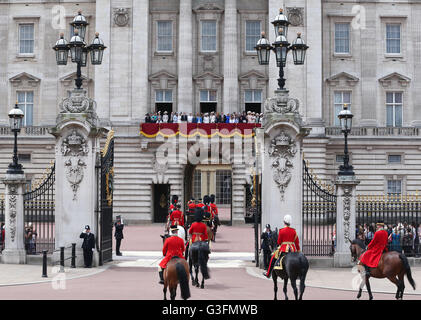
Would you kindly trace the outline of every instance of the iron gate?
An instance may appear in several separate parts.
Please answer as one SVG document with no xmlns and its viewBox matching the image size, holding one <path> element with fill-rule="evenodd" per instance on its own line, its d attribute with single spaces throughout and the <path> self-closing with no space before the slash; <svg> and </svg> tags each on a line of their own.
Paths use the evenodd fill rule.
<svg viewBox="0 0 421 320">
<path fill-rule="evenodd" d="M 101 155 L 96 168 L 97 170 L 97 181 L 98 199 L 97 204 L 98 238 L 99 264 L 102 265 L 104 263 L 112 260 L 112 239 L 113 217 L 113 191 L 114 169 L 114 131 L 111 130 L 108 134 L 106 143 L 101 152 Z"/>
<path fill-rule="evenodd" d="M 46 172 L 43 179 L 34 190 L 24 193 L 24 209 L 25 241 L 25 246 L 27 254 L 36 254 L 46 250 L 50 253 L 54 252 L 55 244 L 55 162 Z"/>
<path fill-rule="evenodd" d="M 302 249 L 304 254 L 312 256 L 326 256 L 333 255 L 335 246 L 334 239 L 335 234 L 336 212 L 337 197 L 333 192 L 333 188 L 322 186 L 321 181 L 316 182 L 316 177 L 311 174 L 305 161 L 303 159 L 303 190 L 302 195 L 303 209 L 303 224 Z"/>
</svg>

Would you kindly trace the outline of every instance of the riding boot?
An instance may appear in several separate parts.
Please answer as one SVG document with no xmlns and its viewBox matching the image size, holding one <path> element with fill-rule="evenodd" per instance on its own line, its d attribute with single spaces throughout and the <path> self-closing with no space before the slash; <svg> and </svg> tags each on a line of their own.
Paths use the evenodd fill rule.
<svg viewBox="0 0 421 320">
<path fill-rule="evenodd" d="M 369 276 L 370 276 L 370 270 L 368 266 L 364 265 L 366 275 Z"/>
<path fill-rule="evenodd" d="M 159 271 L 159 277 L 160 279 L 159 284 L 164 284 L 163 273 L 163 271 Z"/>
<path fill-rule="evenodd" d="M 272 255 L 272 257 L 269 263 L 269 266 L 267 272 L 263 272 L 263 275 L 268 278 L 270 278 L 274 263 L 276 262 L 276 260 L 274 261 L 273 262 L 275 255 Z"/>
</svg>

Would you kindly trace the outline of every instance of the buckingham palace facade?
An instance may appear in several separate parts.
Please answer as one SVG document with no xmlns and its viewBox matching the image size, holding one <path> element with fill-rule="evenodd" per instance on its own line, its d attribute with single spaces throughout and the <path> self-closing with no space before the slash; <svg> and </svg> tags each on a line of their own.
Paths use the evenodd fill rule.
<svg viewBox="0 0 421 320">
<path fill-rule="evenodd" d="M 405 0 L 388 1 L 326 0 L 89 0 L 36 1 L 0 0 L 0 179 L 4 174 L 12 156 L 13 139 L 8 128 L 8 113 L 16 101 L 25 114 L 25 127 L 19 137 L 19 157 L 28 179 L 28 188 L 37 184 L 54 157 L 54 137 L 48 133 L 48 128 L 54 126 L 60 103 L 74 87 L 75 69 L 70 63 L 64 67 L 57 66 L 52 48 L 62 31 L 69 40 L 70 23 L 80 10 L 89 22 L 87 39 L 93 39 L 97 31 L 107 47 L 102 65 L 82 68 L 83 86 L 97 104 L 97 112 L 103 126 L 115 130 L 114 214 L 136 223 L 161 222 L 164 216 L 158 211 L 168 199 L 161 199 L 162 194 L 177 194 L 184 204 L 192 196 L 199 198 L 206 194 L 215 194 L 219 205 L 226 213 L 226 219 L 234 223 L 243 223 L 250 181 L 246 163 L 220 154 L 221 161 L 191 164 L 187 161 L 163 166 L 156 162 L 156 153 L 163 141 L 142 134 L 141 127 L 146 114 L 163 110 L 196 114 L 212 111 L 226 114 L 246 111 L 263 112 L 264 100 L 272 96 L 277 87 L 278 69 L 274 58 L 267 67 L 259 65 L 254 47 L 264 30 L 272 43 L 276 39 L 271 22 L 281 8 L 291 23 L 288 33 L 290 43 L 300 31 L 308 47 L 305 65 L 296 66 L 288 62 L 285 71 L 289 95 L 300 100 L 300 112 L 311 131 L 304 141 L 305 158 L 320 180 L 331 184 L 343 159 L 343 139 L 337 116 L 346 103 L 354 115 L 353 128 L 349 139 L 350 159 L 360 182 L 356 194 L 382 195 L 387 193 L 415 194 L 421 185 L 421 1 Z M 234 141 L 229 141 L 230 149 L 236 149 Z M 177 151 L 181 148 L 176 142 L 173 149 Z"/>
</svg>

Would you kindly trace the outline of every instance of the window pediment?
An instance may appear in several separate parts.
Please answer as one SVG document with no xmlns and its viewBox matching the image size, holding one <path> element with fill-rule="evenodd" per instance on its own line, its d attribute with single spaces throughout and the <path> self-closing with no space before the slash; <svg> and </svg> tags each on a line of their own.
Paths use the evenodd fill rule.
<svg viewBox="0 0 421 320">
<path fill-rule="evenodd" d="M 149 80 L 150 80 L 152 85 L 154 88 L 165 89 L 173 88 L 176 84 L 178 80 L 177 76 L 163 70 L 160 71 L 155 73 L 149 76 Z"/>
<path fill-rule="evenodd" d="M 394 86 L 408 87 L 407 86 L 411 80 L 410 78 L 396 72 L 395 72 L 379 79 L 379 81 L 382 85 L 383 87 L 388 88 Z"/>
<path fill-rule="evenodd" d="M 346 72 L 341 72 L 326 79 L 327 82 L 332 86 L 338 86 L 342 83 L 340 82 L 345 82 L 345 84 L 350 86 L 354 86 L 359 82 L 359 78 L 356 77 Z"/>
<path fill-rule="evenodd" d="M 23 85 L 27 86 L 36 87 L 39 83 L 41 80 L 41 79 L 37 77 L 32 75 L 25 72 L 23 72 L 19 74 L 9 79 L 9 80 L 15 87 Z"/>
</svg>

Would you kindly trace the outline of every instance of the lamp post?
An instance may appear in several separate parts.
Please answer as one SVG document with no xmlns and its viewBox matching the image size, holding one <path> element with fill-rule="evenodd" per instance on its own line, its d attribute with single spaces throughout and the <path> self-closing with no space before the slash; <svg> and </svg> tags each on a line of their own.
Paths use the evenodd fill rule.
<svg viewBox="0 0 421 320">
<path fill-rule="evenodd" d="M 303 65 L 305 60 L 306 50 L 309 48 L 301 38 L 301 33 L 297 33 L 297 39 L 291 44 L 288 42 L 287 37 L 288 28 L 290 23 L 287 18 L 283 13 L 282 8 L 279 15 L 271 22 L 274 26 L 276 39 L 272 46 L 266 38 L 265 32 L 262 32 L 261 36 L 255 48 L 257 52 L 259 64 L 262 65 L 268 65 L 270 58 L 270 52 L 272 49 L 275 53 L 277 66 L 279 69 L 278 90 L 285 90 L 284 68 L 286 64 L 288 52 L 292 50 L 293 52 L 293 60 L 295 65 Z"/>
<path fill-rule="evenodd" d="M 355 174 L 353 170 L 353 166 L 349 164 L 348 140 L 348 136 L 351 131 L 352 125 L 352 121 L 353 115 L 349 109 L 347 104 L 344 104 L 343 109 L 339 114 L 338 117 L 340 121 L 341 127 L 344 134 L 345 141 L 344 150 L 344 163 L 339 168 L 338 176 L 354 176 Z"/>
<path fill-rule="evenodd" d="M 88 53 L 90 53 L 92 65 L 98 65 L 102 64 L 103 52 L 106 48 L 98 33 L 95 34 L 95 38 L 90 45 L 87 45 L 85 41 L 86 29 L 89 24 L 86 19 L 82 14 L 80 10 L 78 14 L 70 24 L 71 26 L 71 32 L 72 36 L 70 41 L 68 43 L 64 38 L 64 33 L 60 34 L 60 38 L 52 49 L 56 51 L 56 61 L 57 65 L 67 65 L 68 57 L 70 52 L 71 61 L 77 64 L 77 69 L 75 82 L 77 89 L 81 89 L 83 80 L 82 77 L 81 68 L 87 66 L 88 58 Z"/>
<path fill-rule="evenodd" d="M 14 146 L 13 161 L 8 167 L 7 174 L 23 174 L 22 165 L 18 163 L 18 155 L 17 150 L 18 152 L 17 141 L 17 136 L 20 131 L 21 130 L 24 116 L 24 114 L 22 110 L 18 108 L 18 104 L 16 103 L 14 108 L 8 113 L 10 124 L 11 130 L 14 134 Z"/>
</svg>

